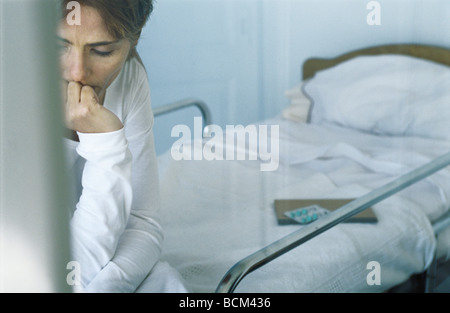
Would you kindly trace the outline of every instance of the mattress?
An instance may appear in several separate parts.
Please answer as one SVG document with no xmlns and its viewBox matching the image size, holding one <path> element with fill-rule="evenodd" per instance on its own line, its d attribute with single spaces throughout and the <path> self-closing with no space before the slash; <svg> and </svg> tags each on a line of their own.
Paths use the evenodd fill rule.
<svg viewBox="0 0 450 313">
<path fill-rule="evenodd" d="M 261 160 L 175 160 L 169 151 L 158 157 L 161 187 L 162 221 L 165 235 L 161 257 L 178 270 L 193 292 L 213 292 L 224 275 L 236 262 L 286 235 L 299 229 L 302 225 L 278 225 L 273 205 L 275 199 L 330 198 L 355 198 L 387 183 L 399 176 L 449 151 L 450 141 L 409 136 L 381 136 L 334 125 L 319 125 L 292 121 L 278 116 L 258 123 L 258 125 L 279 125 L 278 148 L 279 167 L 273 171 L 261 171 Z M 236 288 L 235 292 L 381 292 L 406 280 L 410 275 L 424 271 L 431 263 L 437 250 L 441 256 L 448 256 L 450 245 L 446 239 L 437 240 L 430 224 L 448 211 L 450 195 L 450 170 L 444 169 L 372 207 L 378 219 L 377 224 L 349 223 L 339 224 L 251 273 Z M 379 284 L 369 284 L 368 279 L 372 260 L 380 265 L 381 276 Z M 194 150 L 202 146 L 194 141 L 190 143 Z"/>
</svg>

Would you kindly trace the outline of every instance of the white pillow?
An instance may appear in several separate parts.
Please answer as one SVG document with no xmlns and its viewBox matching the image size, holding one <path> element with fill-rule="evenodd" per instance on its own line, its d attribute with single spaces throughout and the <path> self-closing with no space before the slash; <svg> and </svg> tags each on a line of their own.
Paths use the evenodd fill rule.
<svg viewBox="0 0 450 313">
<path fill-rule="evenodd" d="M 342 63 L 332 68 L 318 72 L 313 78 L 304 84 L 304 91 L 312 100 L 309 123 L 332 123 L 376 134 L 398 136 L 415 136 L 439 139 L 450 139 L 450 68 L 433 62 L 407 56 L 397 55 L 381 55 L 379 56 L 361 56 Z"/>
</svg>

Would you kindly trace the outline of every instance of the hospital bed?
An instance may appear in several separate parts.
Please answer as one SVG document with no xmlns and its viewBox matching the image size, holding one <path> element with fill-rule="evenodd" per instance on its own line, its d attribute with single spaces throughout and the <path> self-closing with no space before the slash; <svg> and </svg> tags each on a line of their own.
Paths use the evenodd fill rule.
<svg viewBox="0 0 450 313">
<path fill-rule="evenodd" d="M 285 93 L 292 101 L 278 116 L 259 122 L 254 125 L 279 125 L 277 167 L 275 171 L 260 171 L 264 159 L 218 160 L 174 160 L 170 150 L 158 157 L 161 187 L 162 221 L 165 233 L 162 257 L 177 269 L 193 292 L 386 292 L 408 281 L 411 277 L 422 275 L 425 291 L 433 291 L 437 269 L 450 260 L 450 154 L 450 68 L 450 50 L 437 47 L 417 45 L 388 45 L 349 52 L 332 59 L 311 58 L 304 63 L 300 83 Z M 333 212 L 305 225 L 295 223 L 279 224 L 274 207 L 275 201 L 294 199 L 354 199 Z M 155 117 L 193 104 L 201 110 L 205 126 L 212 123 L 208 107 L 201 100 L 189 99 L 155 109 Z M 369 209 L 376 215 L 376 223 L 350 222 L 350 218 Z M 210 128 L 206 128 L 204 138 L 195 138 L 184 145 L 198 150 L 212 136 Z M 254 155 L 256 148 L 246 144 L 246 156 Z M 224 141 L 223 150 L 231 148 Z"/>
</svg>

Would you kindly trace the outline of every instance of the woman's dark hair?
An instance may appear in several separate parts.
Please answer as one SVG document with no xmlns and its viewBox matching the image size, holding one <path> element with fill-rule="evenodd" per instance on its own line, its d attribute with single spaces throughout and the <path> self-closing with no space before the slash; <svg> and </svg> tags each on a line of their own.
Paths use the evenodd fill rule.
<svg viewBox="0 0 450 313">
<path fill-rule="evenodd" d="M 135 45 L 139 39 L 143 28 L 147 22 L 153 9 L 153 0 L 78 0 L 77 2 L 82 6 L 88 6 L 97 9 L 105 24 L 107 29 L 112 36 L 117 39 L 128 39 L 132 44 L 133 48 L 130 55 L 137 55 Z M 66 18 L 70 10 L 67 9 L 67 4 L 72 0 L 61 0 L 62 18 Z"/>
</svg>

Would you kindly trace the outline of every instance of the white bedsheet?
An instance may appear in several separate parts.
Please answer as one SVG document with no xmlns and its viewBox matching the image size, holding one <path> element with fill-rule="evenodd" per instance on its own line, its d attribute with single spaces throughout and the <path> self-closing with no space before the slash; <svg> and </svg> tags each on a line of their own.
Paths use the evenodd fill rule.
<svg viewBox="0 0 450 313">
<path fill-rule="evenodd" d="M 278 226 L 276 220 L 273 205 L 274 199 L 358 197 L 429 160 L 450 151 L 450 142 L 425 139 L 374 136 L 333 126 L 321 126 L 292 122 L 277 117 L 261 124 L 280 125 L 280 166 L 276 172 L 260 172 L 259 161 L 174 161 L 169 153 L 159 157 L 162 201 L 162 219 L 165 236 L 162 258 L 177 269 L 194 292 L 213 292 L 228 269 L 241 259 L 302 226 Z M 445 213 L 449 206 L 450 172 L 446 169 L 374 206 L 379 222 L 375 224 L 340 224 L 248 275 L 237 287 L 236 292 L 375 292 L 385 290 L 407 279 L 411 274 L 423 271 L 431 262 L 436 245 L 430 222 Z M 366 278 L 370 271 L 366 268 L 369 261 L 377 261 L 381 268 L 381 285 L 368 285 Z"/>
</svg>

